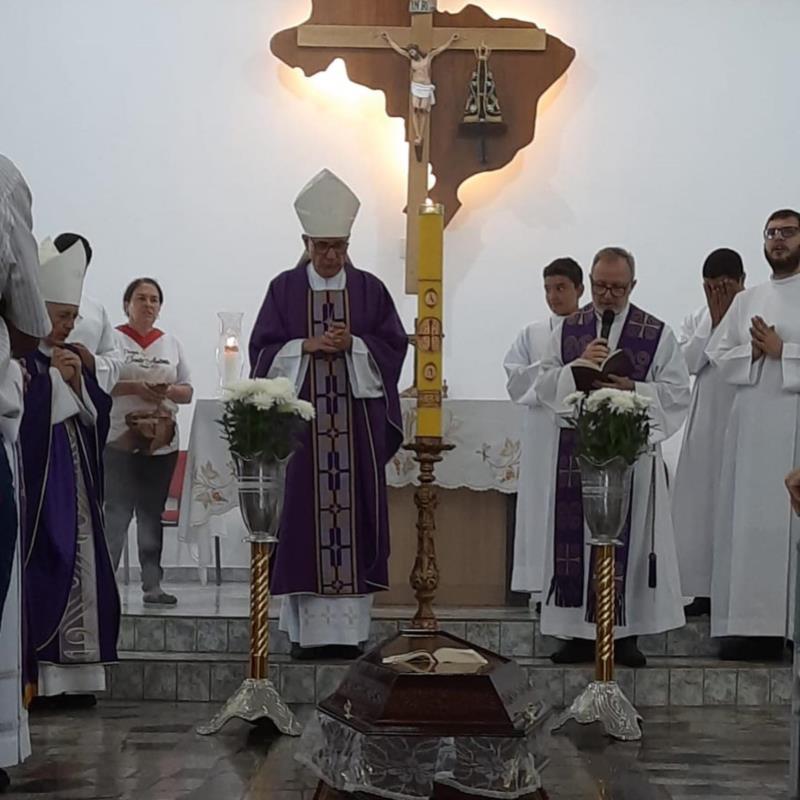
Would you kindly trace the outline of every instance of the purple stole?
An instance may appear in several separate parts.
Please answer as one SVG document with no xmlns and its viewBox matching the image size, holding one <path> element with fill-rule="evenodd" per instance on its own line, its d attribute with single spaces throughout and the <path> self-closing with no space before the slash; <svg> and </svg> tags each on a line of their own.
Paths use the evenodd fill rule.
<svg viewBox="0 0 800 800">
<path fill-rule="evenodd" d="M 317 541 L 317 559 L 318 593 L 324 595 L 353 595 L 358 593 L 358 565 L 355 546 L 354 511 L 352 500 L 355 496 L 354 475 L 355 452 L 352 446 L 352 422 L 353 414 L 348 372 L 344 352 L 334 355 L 319 355 L 311 359 L 309 370 L 311 400 L 316 412 L 312 425 L 312 433 Z M 322 336 L 332 322 L 350 323 L 347 291 L 309 291 L 309 337 Z"/>
<path fill-rule="evenodd" d="M 572 428 L 560 430 L 556 482 L 554 571 L 547 602 L 554 596 L 558 607 L 581 607 L 584 602 L 585 541 L 581 478 L 578 464 L 574 454 L 578 436 Z M 617 347 L 627 353 L 634 367 L 631 380 L 643 382 L 650 370 L 665 324 L 631 304 Z M 561 359 L 565 366 L 581 356 L 587 345 L 597 337 L 597 317 L 593 306 L 589 305 L 565 320 L 562 327 Z M 621 535 L 622 546 L 615 548 L 616 625 L 625 625 L 625 593 L 630 534 L 631 514 L 629 509 L 628 519 Z M 586 598 L 586 622 L 594 622 L 596 599 L 594 583 L 594 561 L 590 566 L 591 583 Z"/>
</svg>

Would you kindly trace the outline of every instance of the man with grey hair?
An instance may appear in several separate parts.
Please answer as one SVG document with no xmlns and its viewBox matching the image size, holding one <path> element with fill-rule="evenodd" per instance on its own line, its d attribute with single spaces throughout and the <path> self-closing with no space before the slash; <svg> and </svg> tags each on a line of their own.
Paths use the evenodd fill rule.
<svg viewBox="0 0 800 800">
<path fill-rule="evenodd" d="M 38 287 L 38 248 L 31 232 L 31 195 L 24 179 L 12 162 L 0 155 L 0 794 L 8 788 L 9 778 L 3 768 L 21 763 L 30 753 L 27 714 L 22 707 L 21 648 L 21 571 L 19 521 L 17 495 L 19 485 L 17 463 L 16 442 L 22 417 L 23 377 L 19 363 L 15 360 L 36 348 L 40 339 L 50 332 L 50 321 Z"/>
<path fill-rule="evenodd" d="M 690 379 L 685 361 L 673 332 L 664 323 L 630 303 L 630 296 L 636 285 L 634 257 L 622 247 L 607 247 L 599 251 L 593 261 L 590 276 L 592 303 L 559 324 L 551 336 L 535 386 L 539 399 L 560 415 L 567 410 L 563 400 L 576 389 L 571 363 L 581 358 L 600 365 L 615 349 L 625 351 L 631 364 L 627 374 L 609 375 L 595 383 L 594 389 L 611 388 L 639 393 L 651 399 L 651 454 L 641 457 L 635 467 L 630 515 L 621 536 L 624 545 L 616 549 L 617 661 L 628 666 L 641 667 L 647 662 L 637 645 L 636 637 L 682 627 L 684 619 L 676 553 L 661 442 L 679 430 L 685 418 L 690 400 Z M 547 512 L 550 531 L 546 561 L 545 601 L 541 615 L 541 629 L 543 634 L 571 638 L 552 658 L 555 663 L 591 662 L 594 657 L 594 589 L 591 577 L 592 560 L 586 545 L 590 535 L 583 518 L 579 471 L 574 457 L 575 433 L 560 416 L 557 463 L 542 463 L 540 480 L 549 481 L 553 500 Z"/>
</svg>

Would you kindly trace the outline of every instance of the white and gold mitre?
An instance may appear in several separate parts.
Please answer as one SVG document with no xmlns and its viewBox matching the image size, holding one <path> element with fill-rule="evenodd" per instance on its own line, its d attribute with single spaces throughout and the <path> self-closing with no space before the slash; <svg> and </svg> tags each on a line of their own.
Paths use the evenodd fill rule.
<svg viewBox="0 0 800 800">
<path fill-rule="evenodd" d="M 305 234 L 310 237 L 327 239 L 348 238 L 360 207 L 360 202 L 351 189 L 339 178 L 328 169 L 323 169 L 302 189 L 295 202 L 295 209 Z"/>
<path fill-rule="evenodd" d="M 39 247 L 40 272 L 40 285 L 43 299 L 48 302 L 79 306 L 80 304 L 87 264 L 86 252 L 82 242 L 78 240 L 63 253 L 59 252 L 51 238 L 46 238 Z"/>
</svg>

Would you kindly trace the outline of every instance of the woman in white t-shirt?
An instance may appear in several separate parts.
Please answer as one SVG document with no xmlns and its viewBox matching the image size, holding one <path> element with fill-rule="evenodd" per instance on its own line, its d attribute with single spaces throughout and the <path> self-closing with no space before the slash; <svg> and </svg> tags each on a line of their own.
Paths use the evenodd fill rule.
<svg viewBox="0 0 800 800">
<path fill-rule="evenodd" d="M 178 454 L 179 438 L 176 418 L 178 405 L 191 403 L 193 393 L 189 370 L 180 342 L 173 336 L 155 327 L 163 301 L 163 292 L 157 281 L 150 278 L 138 278 L 125 289 L 123 305 L 129 323 L 117 327 L 118 346 L 123 358 L 119 379 L 112 392 L 111 427 L 105 452 L 105 504 L 106 532 L 114 566 L 118 566 L 130 522 L 135 512 L 137 521 L 137 537 L 144 603 L 173 606 L 178 599 L 162 590 L 161 556 L 163 541 L 162 516 Z"/>
</svg>

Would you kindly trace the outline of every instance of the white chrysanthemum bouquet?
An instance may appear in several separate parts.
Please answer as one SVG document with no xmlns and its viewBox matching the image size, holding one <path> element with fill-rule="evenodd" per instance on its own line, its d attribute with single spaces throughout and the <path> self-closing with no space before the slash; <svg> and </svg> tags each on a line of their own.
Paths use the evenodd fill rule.
<svg viewBox="0 0 800 800">
<path fill-rule="evenodd" d="M 588 393 L 576 392 L 566 397 L 564 403 L 574 411 L 569 423 L 577 431 L 578 439 L 576 456 L 582 457 L 597 465 L 605 464 L 615 458 L 620 458 L 631 465 L 647 450 L 651 427 L 649 408 L 652 403 L 651 399 L 635 392 L 605 388 Z"/>
<path fill-rule="evenodd" d="M 258 458 L 267 461 L 286 459 L 296 447 L 298 435 L 305 424 L 313 419 L 315 414 L 312 404 L 298 398 L 293 383 L 285 377 L 270 379 L 255 379 L 238 381 L 225 388 L 223 397 L 224 411 L 220 424 L 233 454 L 248 459 Z"/>
</svg>

